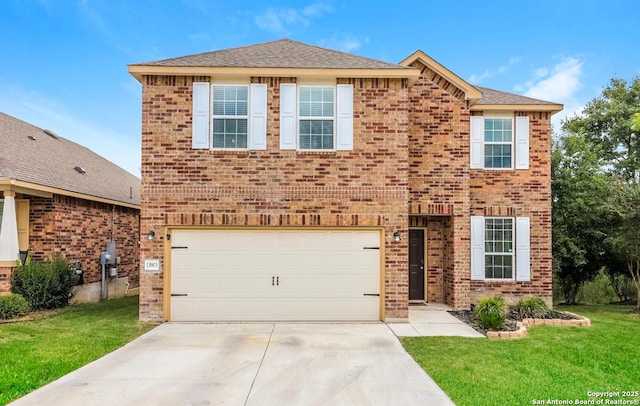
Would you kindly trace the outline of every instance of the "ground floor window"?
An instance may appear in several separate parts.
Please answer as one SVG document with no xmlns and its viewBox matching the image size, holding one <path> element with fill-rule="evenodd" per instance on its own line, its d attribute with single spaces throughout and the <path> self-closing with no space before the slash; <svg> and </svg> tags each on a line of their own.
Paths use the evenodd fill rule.
<svg viewBox="0 0 640 406">
<path fill-rule="evenodd" d="M 513 218 L 485 218 L 485 279 L 509 279 L 513 278 L 513 245 L 514 241 L 513 228 Z"/>
</svg>

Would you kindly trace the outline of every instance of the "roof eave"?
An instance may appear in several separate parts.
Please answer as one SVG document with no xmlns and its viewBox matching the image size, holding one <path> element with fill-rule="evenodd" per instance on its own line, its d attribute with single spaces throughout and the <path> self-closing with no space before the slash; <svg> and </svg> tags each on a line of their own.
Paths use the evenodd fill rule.
<svg viewBox="0 0 640 406">
<path fill-rule="evenodd" d="M 550 112 L 552 115 L 563 110 L 564 106 L 561 104 L 475 104 L 470 107 L 470 111 L 511 111 L 544 112 Z"/>
<path fill-rule="evenodd" d="M 29 194 L 41 197 L 50 197 L 54 194 L 79 198 L 86 200 L 93 201 L 131 208 L 140 209 L 140 204 L 125 202 L 113 199 L 105 198 L 57 188 L 13 179 L 0 179 L 0 191 L 11 190 L 18 193 Z"/>
<path fill-rule="evenodd" d="M 460 89 L 464 91 L 466 99 L 473 103 L 481 99 L 482 95 L 481 91 L 458 76 L 422 51 L 419 49 L 399 63 L 399 65 L 408 66 L 415 61 L 419 61 L 427 66 L 446 79 Z"/>
<path fill-rule="evenodd" d="M 157 75 L 188 76 L 239 76 L 237 75 L 272 77 L 330 77 L 353 78 L 387 78 L 408 79 L 411 86 L 419 78 L 420 72 L 416 69 L 369 69 L 357 68 L 353 69 L 343 68 L 270 68 L 251 67 L 247 68 L 241 67 L 211 67 L 189 66 L 164 66 L 142 65 L 128 65 L 128 71 L 142 84 L 142 77 L 146 75 L 157 76 Z"/>
</svg>

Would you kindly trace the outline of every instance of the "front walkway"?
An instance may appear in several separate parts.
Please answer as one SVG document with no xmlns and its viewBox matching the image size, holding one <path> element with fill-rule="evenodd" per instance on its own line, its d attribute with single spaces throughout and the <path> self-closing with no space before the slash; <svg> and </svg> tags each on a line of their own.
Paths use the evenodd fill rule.
<svg viewBox="0 0 640 406">
<path fill-rule="evenodd" d="M 453 336 L 479 338 L 486 338 L 484 335 L 478 332 L 460 320 L 448 313 L 447 310 L 452 310 L 448 306 L 441 304 L 429 304 L 423 305 L 412 305 L 409 309 L 409 323 L 387 323 L 388 327 L 399 337 L 436 336 Z"/>
</svg>

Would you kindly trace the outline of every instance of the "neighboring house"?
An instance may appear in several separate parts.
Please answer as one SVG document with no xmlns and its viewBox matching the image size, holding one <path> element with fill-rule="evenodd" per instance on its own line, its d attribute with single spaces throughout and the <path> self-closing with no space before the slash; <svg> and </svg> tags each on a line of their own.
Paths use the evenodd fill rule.
<svg viewBox="0 0 640 406">
<path fill-rule="evenodd" d="M 443 303 L 464 310 L 484 296 L 502 294 L 510 300 L 537 294 L 551 304 L 552 288 L 551 257 L 550 118 L 562 105 L 470 85 L 419 50 L 397 65 L 284 39 L 261 44 L 128 66 L 130 72 L 142 85 L 142 200 L 141 233 L 150 237 L 141 243 L 141 320 L 404 320 L 411 301 Z"/>
<path fill-rule="evenodd" d="M 101 275 L 100 253 L 106 249 L 106 242 L 116 241 L 116 255 L 120 257 L 117 288 L 137 288 L 139 280 L 139 235 L 140 179 L 86 148 L 57 135 L 0 112 L 0 293 L 10 292 L 10 276 L 19 258 L 19 251 L 28 252 L 34 261 L 48 259 L 54 253 L 60 254 L 71 264 L 78 263 L 83 272 L 84 285 L 78 293 L 78 300 L 99 300 Z M 117 291 L 112 288 L 109 296 Z"/>
</svg>

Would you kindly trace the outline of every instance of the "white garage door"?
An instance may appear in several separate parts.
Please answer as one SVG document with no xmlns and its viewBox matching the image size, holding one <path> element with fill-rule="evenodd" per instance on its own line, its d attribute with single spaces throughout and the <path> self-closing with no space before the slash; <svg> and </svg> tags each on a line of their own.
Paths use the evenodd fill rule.
<svg viewBox="0 0 640 406">
<path fill-rule="evenodd" d="M 380 234 L 376 231 L 327 231 L 293 230 L 280 231 L 252 230 L 176 230 L 171 233 L 171 288 L 170 321 L 194 321 L 327 320 L 379 320 L 380 290 Z"/>
</svg>

